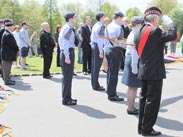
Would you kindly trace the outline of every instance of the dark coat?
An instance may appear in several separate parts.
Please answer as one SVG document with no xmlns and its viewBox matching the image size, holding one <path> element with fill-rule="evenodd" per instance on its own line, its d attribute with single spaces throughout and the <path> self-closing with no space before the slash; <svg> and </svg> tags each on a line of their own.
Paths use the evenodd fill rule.
<svg viewBox="0 0 183 137">
<path fill-rule="evenodd" d="M 86 49 L 91 48 L 90 41 L 91 32 L 90 31 L 88 25 L 85 24 L 85 25 L 81 27 L 81 35 L 83 39 L 81 45 L 81 47 Z"/>
<path fill-rule="evenodd" d="M 42 30 L 40 34 L 40 43 L 41 51 L 44 52 L 44 50 L 48 50 L 53 51 L 53 49 L 55 45 L 55 43 L 53 39 L 50 34 L 51 33 L 49 33 L 44 30 Z"/>
<path fill-rule="evenodd" d="M 124 33 L 124 37 L 126 40 L 129 34 L 130 34 L 130 30 L 128 26 L 126 28 L 123 24 L 122 26 Z"/>
<path fill-rule="evenodd" d="M 138 75 L 139 79 L 146 80 L 160 80 L 166 78 L 164 62 L 164 57 L 163 52 L 164 48 L 163 44 L 166 42 L 173 40 L 176 38 L 176 32 L 177 30 L 175 25 L 173 24 L 171 24 L 167 27 L 169 28 L 167 33 L 162 31 L 159 27 L 153 27 L 148 38 L 141 56 L 140 58 L 139 67 L 139 73 Z M 138 45 L 142 35 L 148 24 L 144 24 L 141 28 L 139 32 L 135 37 L 135 44 Z M 138 47 L 137 45 L 137 51 L 138 49 L 139 45 Z"/>
<path fill-rule="evenodd" d="M 17 55 L 18 50 L 19 52 L 19 48 L 15 39 L 12 33 L 11 33 L 7 30 L 5 30 L 2 36 L 1 43 L 2 47 L 1 48 L 1 56 L 2 60 L 7 61 L 16 61 Z"/>
</svg>

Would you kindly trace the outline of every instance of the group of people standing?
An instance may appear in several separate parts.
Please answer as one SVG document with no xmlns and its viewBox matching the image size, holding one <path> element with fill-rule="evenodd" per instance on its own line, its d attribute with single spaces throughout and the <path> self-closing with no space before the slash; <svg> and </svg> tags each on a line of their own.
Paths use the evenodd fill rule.
<svg viewBox="0 0 183 137">
<path fill-rule="evenodd" d="M 97 13 L 96 16 L 97 23 L 91 27 L 91 18 L 87 15 L 86 21 L 86 25 L 82 26 L 79 34 L 81 41 L 81 47 L 84 47 L 83 51 L 91 51 L 91 55 L 87 52 L 84 53 L 84 57 L 83 74 L 85 75 L 91 72 L 91 86 L 94 91 L 102 91 L 106 89 L 98 81 L 100 69 L 104 58 L 105 57 L 107 61 L 107 77 L 106 88 L 109 101 L 122 101 L 125 99 L 118 96 L 116 90 L 118 79 L 118 74 L 120 67 L 121 57 L 125 52 L 125 62 L 122 83 L 128 86 L 127 96 L 128 102 L 127 114 L 139 115 L 138 133 L 144 136 L 156 136 L 161 134 L 161 132 L 155 131 L 153 127 L 156 121 L 160 105 L 161 95 L 162 91 L 163 79 L 166 78 L 163 56 L 164 43 L 176 39 L 176 26 L 168 16 L 164 15 L 162 17 L 163 24 L 167 26 L 168 30 L 167 32 L 163 32 L 158 26 L 160 17 L 162 14 L 160 10 L 156 7 L 149 7 L 144 13 L 144 18 L 137 16 L 131 18 L 131 26 L 132 30 L 127 38 L 127 44 L 124 39 L 124 29 L 121 27 L 124 16 L 122 12 L 114 12 L 113 21 L 107 25 L 104 24 L 105 18 L 105 14 L 102 12 Z M 62 105 L 77 105 L 77 100 L 72 98 L 71 93 L 72 82 L 74 62 L 75 35 L 73 30 L 73 26 L 76 22 L 76 18 L 75 13 L 67 13 L 65 16 L 66 23 L 61 30 L 58 41 L 60 48 L 60 54 L 63 78 L 62 85 Z M 134 103 L 138 87 L 141 87 L 140 98 L 140 106 L 139 110 L 134 107 Z M 87 58 L 91 56 L 91 69 L 86 67 L 86 62 L 90 63 Z M 90 37 L 85 37 L 90 34 Z"/>
<path fill-rule="evenodd" d="M 101 12 L 97 13 L 96 16 L 97 23 L 92 27 L 92 17 L 87 16 L 85 25 L 81 24 L 80 30 L 77 31 L 79 35 L 79 44 L 83 52 L 82 60 L 83 66 L 83 75 L 91 74 L 91 86 L 94 91 L 102 91 L 106 90 L 108 100 L 113 101 L 122 101 L 125 99 L 117 95 L 118 76 L 121 65 L 122 56 L 125 56 L 124 68 L 122 83 L 128 86 L 127 95 L 128 104 L 127 113 L 133 115 L 139 115 L 138 133 L 144 136 L 153 136 L 160 135 L 162 132 L 155 131 L 153 127 L 156 121 L 160 105 L 163 82 L 163 79 L 166 78 L 165 69 L 163 58 L 164 43 L 176 39 L 176 27 L 172 20 L 168 16 L 164 15 L 162 17 L 162 23 L 167 26 L 168 30 L 167 32 L 163 32 L 158 26 L 159 20 L 162 13 L 157 7 L 149 7 L 144 13 L 144 18 L 137 16 L 132 17 L 130 21 L 131 23 L 131 30 L 127 30 L 127 26 L 123 23 L 128 21 L 121 11 L 114 12 L 113 20 L 109 23 L 109 19 L 105 19 L 105 13 Z M 45 22 L 41 24 L 43 29 L 40 34 L 40 45 L 43 56 L 44 63 L 43 70 L 43 78 L 49 79 L 52 77 L 49 70 L 51 65 L 53 50 L 57 45 L 58 60 L 57 65 L 61 67 L 62 73 L 62 105 L 77 105 L 77 99 L 73 99 L 71 91 L 72 89 L 72 80 L 74 72 L 76 37 L 74 25 L 77 21 L 75 13 L 71 12 L 64 15 L 66 23 L 63 27 L 57 25 L 57 31 L 55 34 L 55 42 L 51 36 L 49 23 Z M 6 85 L 10 85 L 14 83 L 9 76 L 12 61 L 15 61 L 19 50 L 18 45 L 12 33 L 13 29 L 13 23 L 9 20 L 4 20 L 5 31 L 2 33 L 1 46 L 1 57 L 3 72 L 3 77 Z M 22 29 L 19 35 L 20 39 L 21 50 L 20 48 L 22 70 L 25 69 L 26 59 L 24 58 L 28 55 L 28 50 L 31 46 L 28 34 L 26 30 L 28 24 L 25 22 L 22 23 Z M 103 62 L 105 63 L 107 76 L 106 85 L 106 89 L 99 83 L 99 73 Z M 140 106 L 138 110 L 134 105 L 137 90 L 141 86 L 140 99 Z"/>
</svg>

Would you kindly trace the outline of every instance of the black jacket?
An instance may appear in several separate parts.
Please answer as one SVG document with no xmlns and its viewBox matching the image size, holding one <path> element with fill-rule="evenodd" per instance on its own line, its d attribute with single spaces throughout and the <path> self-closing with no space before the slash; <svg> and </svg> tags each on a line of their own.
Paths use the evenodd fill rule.
<svg viewBox="0 0 183 137">
<path fill-rule="evenodd" d="M 16 61 L 17 53 L 19 50 L 17 43 L 12 33 L 11 33 L 7 30 L 5 30 L 2 36 L 1 43 L 1 47 L 2 45 L 1 50 L 1 56 L 2 60 L 7 61 Z"/>
<path fill-rule="evenodd" d="M 81 45 L 82 48 L 91 48 L 90 43 L 90 39 L 91 33 L 89 29 L 88 25 L 85 24 L 85 25 L 81 27 L 81 35 L 83 39 Z"/>
<path fill-rule="evenodd" d="M 164 62 L 164 57 L 163 52 L 164 48 L 163 44 L 166 42 L 173 40 L 176 38 L 176 32 L 177 30 L 175 25 L 173 24 L 171 24 L 167 27 L 169 28 L 167 33 L 163 32 L 162 31 L 159 27 L 153 27 L 148 38 L 141 56 L 140 58 L 139 67 L 139 73 L 138 75 L 139 79 L 146 80 L 160 80 L 166 78 Z M 137 46 L 137 51 L 139 46 L 138 45 L 142 35 L 148 24 L 144 24 L 141 28 L 139 32 L 139 33 L 136 34 L 135 39 L 135 43 Z"/>
<path fill-rule="evenodd" d="M 51 37 L 50 33 L 49 33 L 44 30 L 42 30 L 40 34 L 40 45 L 42 53 L 45 49 L 48 50 L 52 50 L 52 52 L 55 45 L 55 43 L 52 37 Z"/>
</svg>

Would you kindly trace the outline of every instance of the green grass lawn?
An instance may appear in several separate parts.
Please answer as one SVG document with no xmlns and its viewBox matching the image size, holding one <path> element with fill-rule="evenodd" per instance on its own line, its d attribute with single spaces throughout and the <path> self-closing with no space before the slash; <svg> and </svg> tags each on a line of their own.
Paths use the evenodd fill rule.
<svg viewBox="0 0 183 137">
<path fill-rule="evenodd" d="M 27 57 L 27 63 L 29 64 L 28 69 L 27 71 L 21 71 L 20 68 L 13 68 L 12 66 L 11 74 L 13 75 L 28 74 L 42 74 L 43 70 L 43 58 L 39 57 L 38 57 L 32 56 L 34 57 L 29 58 L 31 57 Z M 52 73 L 59 73 L 61 72 L 61 68 L 60 67 L 56 67 L 56 54 L 54 51 L 53 58 L 50 71 Z M 82 64 L 78 64 L 77 61 L 77 48 L 76 50 L 75 66 L 74 71 L 77 72 L 81 72 L 82 68 Z"/>
</svg>

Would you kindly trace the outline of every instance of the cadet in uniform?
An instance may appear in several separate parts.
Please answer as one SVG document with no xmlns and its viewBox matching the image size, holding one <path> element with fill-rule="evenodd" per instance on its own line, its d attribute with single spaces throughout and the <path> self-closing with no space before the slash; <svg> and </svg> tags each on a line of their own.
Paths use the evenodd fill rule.
<svg viewBox="0 0 183 137">
<path fill-rule="evenodd" d="M 72 81 L 74 66 L 74 59 L 75 55 L 74 50 L 75 46 L 74 41 L 75 43 L 75 35 L 73 30 L 73 26 L 76 21 L 75 13 L 68 13 L 65 15 L 65 19 L 67 23 L 63 26 L 59 35 L 59 44 L 61 52 L 60 57 L 61 61 L 62 73 L 63 77 L 62 84 L 62 104 L 65 105 L 75 105 L 77 104 L 77 100 L 71 98 L 71 93 Z"/>
<path fill-rule="evenodd" d="M 162 31 L 158 26 L 159 19 L 161 14 L 162 14 L 160 10 L 156 7 L 151 7 L 147 9 L 146 9 L 144 14 L 146 14 L 144 18 L 145 22 L 138 33 L 135 36 L 135 44 L 137 45 L 137 49 L 140 61 L 139 62 L 139 68 L 138 77 L 142 82 L 142 87 L 140 95 L 140 106 L 139 115 L 138 132 L 144 136 L 154 136 L 162 134 L 160 133 L 162 132 L 154 131 L 153 127 L 156 121 L 160 105 L 162 89 L 163 81 L 164 78 L 166 78 L 164 62 L 163 51 L 164 47 L 163 45 L 164 43 L 175 39 L 176 37 L 176 27 L 168 16 L 164 15 L 162 17 L 162 23 L 168 27 L 168 29 L 167 33 Z"/>
<path fill-rule="evenodd" d="M 45 23 L 41 23 L 43 24 L 41 25 L 43 29 L 40 34 L 40 43 L 41 49 L 43 56 L 44 61 L 43 70 L 43 78 L 50 79 L 52 76 L 51 77 L 50 72 L 49 70 L 51 66 L 53 53 L 53 48 L 55 47 L 55 43 L 52 37 L 51 37 L 49 24 L 47 22 L 43 22 Z"/>
<path fill-rule="evenodd" d="M 104 23 L 104 13 L 100 12 L 96 14 L 96 19 L 98 22 L 93 26 L 91 35 L 90 39 L 91 37 L 92 53 L 92 66 L 91 81 L 92 87 L 93 89 L 98 91 L 105 90 L 102 86 L 101 87 L 98 81 L 99 74 L 103 59 L 104 54 L 103 51 L 104 43 L 104 39 L 99 37 L 99 35 L 100 35 L 104 36 L 104 32 L 105 28 Z"/>
<path fill-rule="evenodd" d="M 124 99 L 118 96 L 116 92 L 116 89 L 118 81 L 118 74 L 120 67 L 120 60 L 122 55 L 121 51 L 124 50 L 125 46 L 122 43 L 124 37 L 124 33 L 122 28 L 121 26 L 123 17 L 124 17 L 123 13 L 119 12 L 115 12 L 113 21 L 108 25 L 105 32 L 105 36 L 114 39 L 118 39 L 118 43 L 114 43 L 114 42 L 110 40 L 106 40 L 105 45 L 105 55 L 108 63 L 107 80 L 107 89 L 108 99 L 112 101 L 123 101 Z"/>
</svg>

